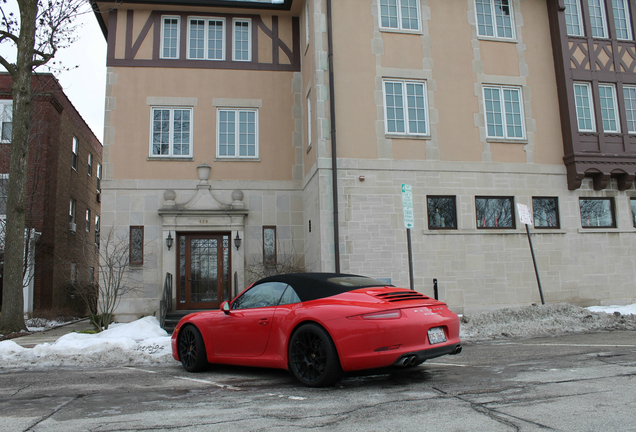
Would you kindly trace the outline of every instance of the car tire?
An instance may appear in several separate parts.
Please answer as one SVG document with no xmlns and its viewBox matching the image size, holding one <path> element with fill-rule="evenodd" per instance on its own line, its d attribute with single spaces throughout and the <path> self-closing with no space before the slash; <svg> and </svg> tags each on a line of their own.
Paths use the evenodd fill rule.
<svg viewBox="0 0 636 432">
<path fill-rule="evenodd" d="M 179 357 L 184 368 L 189 372 L 199 372 L 205 370 L 208 366 L 206 351 L 205 345 L 201 334 L 197 328 L 192 325 L 189 325 L 182 328 L 179 333 L 178 345 Z"/>
<path fill-rule="evenodd" d="M 333 385 L 342 379 L 343 373 L 335 344 L 326 330 L 317 324 L 309 323 L 303 325 L 296 330 L 290 339 L 288 350 L 289 368 L 294 377 L 303 384 L 310 387 L 323 387 Z"/>
</svg>

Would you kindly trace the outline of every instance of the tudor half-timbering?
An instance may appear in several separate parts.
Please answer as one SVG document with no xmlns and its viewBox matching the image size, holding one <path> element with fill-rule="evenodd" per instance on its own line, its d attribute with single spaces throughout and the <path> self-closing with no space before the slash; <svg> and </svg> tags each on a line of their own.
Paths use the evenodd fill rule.
<svg viewBox="0 0 636 432">
<path fill-rule="evenodd" d="M 587 305 L 602 302 L 622 303 L 636 301 L 636 192 L 634 181 L 636 106 L 634 2 L 625 0 L 125 0 L 115 3 L 97 1 L 98 17 L 108 41 L 108 77 L 104 158 L 103 227 L 113 227 L 131 242 L 131 276 L 142 288 L 126 298 L 117 312 L 121 320 L 158 311 L 165 280 L 173 279 L 173 309 L 212 308 L 250 283 L 259 269 L 299 269 L 364 274 L 409 287 L 407 236 L 402 216 L 401 184 L 412 185 L 415 227 L 412 232 L 415 289 L 433 295 L 433 278 L 438 280 L 441 298 L 459 313 L 540 301 L 524 225 L 517 221 L 516 204 L 527 204 L 534 217 L 533 239 L 546 300 Z"/>
</svg>

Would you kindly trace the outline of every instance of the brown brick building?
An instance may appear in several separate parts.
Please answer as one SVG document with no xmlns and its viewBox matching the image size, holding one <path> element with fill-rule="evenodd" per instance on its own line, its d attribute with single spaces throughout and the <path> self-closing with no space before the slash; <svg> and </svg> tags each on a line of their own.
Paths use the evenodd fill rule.
<svg viewBox="0 0 636 432">
<path fill-rule="evenodd" d="M 29 160 L 29 176 L 27 192 L 27 228 L 25 232 L 29 249 L 30 275 L 25 277 L 25 313 L 51 310 L 61 313 L 81 313 L 84 309 L 82 302 L 74 296 L 71 287 L 73 283 L 84 284 L 97 278 L 100 206 L 100 184 L 102 160 L 102 145 L 64 93 L 62 87 L 52 74 L 36 74 L 33 78 L 34 95 Z M 0 76 L 0 118 L 2 130 L 0 145 L 0 220 L 0 254 L 4 251 L 3 233 L 11 147 L 12 77 L 3 72 Z"/>
</svg>

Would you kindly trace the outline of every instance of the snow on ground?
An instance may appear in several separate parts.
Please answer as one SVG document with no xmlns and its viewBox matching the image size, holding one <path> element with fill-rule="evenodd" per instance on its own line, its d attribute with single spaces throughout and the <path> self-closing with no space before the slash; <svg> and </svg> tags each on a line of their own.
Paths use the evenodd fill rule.
<svg viewBox="0 0 636 432">
<path fill-rule="evenodd" d="M 114 366 L 176 364 L 171 355 L 170 336 L 162 329 L 156 317 L 146 317 L 131 323 L 111 325 L 108 330 L 95 334 L 72 333 L 61 337 L 54 343 L 43 343 L 31 348 L 23 348 L 11 340 L 0 342 L 0 371 L 15 368 L 86 367 L 110 367 Z M 523 338 L 559 335 L 563 333 L 620 330 L 636 330 L 636 305 L 582 308 L 565 304 L 551 304 L 551 305 L 501 309 L 497 311 L 461 316 L 461 335 L 462 342 L 473 342 L 503 338 Z"/>
</svg>

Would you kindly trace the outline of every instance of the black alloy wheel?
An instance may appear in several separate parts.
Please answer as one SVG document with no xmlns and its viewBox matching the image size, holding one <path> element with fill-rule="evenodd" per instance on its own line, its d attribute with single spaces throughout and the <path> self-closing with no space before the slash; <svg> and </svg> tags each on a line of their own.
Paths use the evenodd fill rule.
<svg viewBox="0 0 636 432">
<path fill-rule="evenodd" d="M 308 387 L 323 387 L 332 385 L 341 380 L 343 375 L 336 348 L 328 332 L 318 325 L 309 323 L 303 325 L 296 330 L 291 338 L 288 349 L 290 370 L 297 380 Z"/>
<path fill-rule="evenodd" d="M 178 345 L 179 357 L 184 368 L 189 372 L 198 372 L 206 369 L 208 365 L 205 346 L 201 335 L 197 328 L 191 325 L 189 325 L 182 328 L 179 334 Z"/>
</svg>

